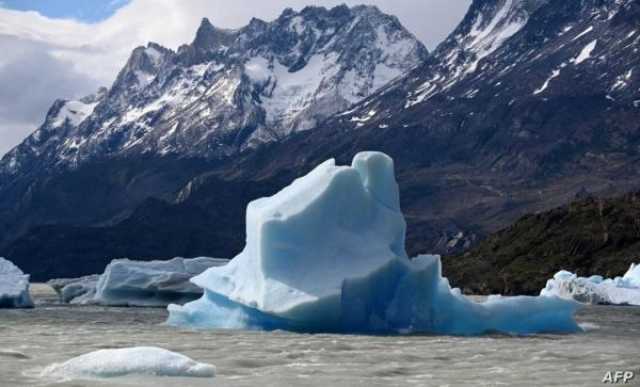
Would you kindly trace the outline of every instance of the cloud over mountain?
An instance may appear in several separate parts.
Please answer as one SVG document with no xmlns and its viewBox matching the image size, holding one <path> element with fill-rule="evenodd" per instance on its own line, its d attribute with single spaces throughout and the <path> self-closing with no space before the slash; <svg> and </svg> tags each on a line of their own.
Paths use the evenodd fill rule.
<svg viewBox="0 0 640 387">
<path fill-rule="evenodd" d="M 32 131 L 42 120 L 47 108 L 56 97 L 76 98 L 86 94 L 100 85 L 110 85 L 134 47 L 153 41 L 174 49 L 191 38 L 202 17 L 208 17 L 214 25 L 226 28 L 236 28 L 246 24 L 252 16 L 268 20 L 274 19 L 286 7 L 301 8 L 312 3 L 307 0 L 277 0 L 266 2 L 258 2 L 251 0 L 186 0 L 182 1 L 162 0 L 134 0 L 102 22 L 90 24 L 74 20 L 51 19 L 34 12 L 15 11 L 0 7 L 0 49 L 3 53 L 0 63 L 0 79 L 3 85 L 0 102 L 0 156 Z M 461 18 L 470 3 L 466 0 L 457 2 L 454 6 L 447 0 L 369 0 L 384 11 L 395 15 L 430 48 L 439 42 Z M 313 2 L 313 5 L 333 6 L 342 3 L 353 5 L 362 1 L 325 0 Z"/>
</svg>

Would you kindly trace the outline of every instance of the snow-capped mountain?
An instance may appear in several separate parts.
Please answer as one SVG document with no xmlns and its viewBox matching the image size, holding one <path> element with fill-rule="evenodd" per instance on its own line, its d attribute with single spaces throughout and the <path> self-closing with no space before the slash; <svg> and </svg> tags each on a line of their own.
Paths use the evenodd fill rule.
<svg viewBox="0 0 640 387">
<path fill-rule="evenodd" d="M 381 46 L 399 48 L 393 52 L 425 52 L 398 43 L 405 34 L 393 19 L 366 7 L 288 11 L 271 24 L 255 20 L 240 31 L 222 31 L 204 23 L 193 43 L 173 52 L 154 45 L 138 49 L 111 89 L 71 106 L 61 102 L 51 111 L 46 126 L 66 116 L 62 129 L 41 132 L 45 147 L 30 139 L 3 160 L 5 171 L 10 164 L 20 172 L 14 180 L 0 178 L 0 253 L 42 278 L 59 269 L 58 277 L 95 272 L 104 261 L 118 255 L 144 259 L 180 256 L 233 256 L 244 245 L 243 223 L 247 201 L 274 193 L 318 163 L 333 157 L 345 163 L 362 150 L 381 150 L 394 157 L 407 223 L 407 248 L 412 254 L 426 252 L 451 253 L 464 251 L 489 234 L 507 226 L 523 215 L 566 204 L 577 194 L 610 195 L 640 189 L 640 81 L 640 0 L 474 0 L 464 20 L 426 60 L 415 68 L 380 49 L 372 20 L 389 20 L 387 38 Z M 372 74 L 383 74 L 388 80 L 406 69 L 410 71 L 374 92 Z M 324 110 L 324 102 L 332 100 L 343 107 L 362 99 L 336 115 Z M 70 167 L 51 172 L 30 164 L 43 160 Z M 211 155 L 242 151 L 222 159 L 206 159 Z M 300 32 L 296 18 L 303 18 L 308 32 Z M 338 28 L 334 39 L 315 31 L 329 31 Z M 292 90 L 305 90 L 311 83 L 314 97 Z M 339 51 L 335 66 L 324 66 Z M 352 24 L 363 31 L 349 33 Z M 252 35 L 257 39 L 247 41 L 239 37 Z M 99 159 L 93 155 L 124 156 Z M 312 130 L 303 130 L 326 118 Z M 355 16 L 371 12 L 375 17 Z"/>
<path fill-rule="evenodd" d="M 85 159 L 144 154 L 217 157 L 227 155 L 258 144 L 280 139 L 293 132 L 311 129 L 320 121 L 370 95 L 387 83 L 423 62 L 428 54 L 424 46 L 394 18 L 371 6 L 338 7 L 329 10 L 321 7 L 308 7 L 299 12 L 288 9 L 274 22 L 253 19 L 246 27 L 236 30 L 222 30 L 203 20 L 192 43 L 181 47 L 176 52 L 153 43 L 135 49 L 110 89 L 77 101 L 57 101 L 51 109 L 44 124 L 21 145 L 4 157 L 0 170 L 7 174 L 22 172 L 33 164 L 76 166 Z"/>
<path fill-rule="evenodd" d="M 590 96 L 594 103 L 621 106 L 631 110 L 640 108 L 639 74 L 637 70 L 640 60 L 640 3 L 636 0 L 586 0 L 572 1 L 550 0 L 486 0 L 474 1 L 466 17 L 451 35 L 437 49 L 427 63 L 370 98 L 340 118 L 345 125 L 355 127 L 382 125 L 384 127 L 401 122 L 402 126 L 425 125 L 424 111 L 433 119 L 439 115 L 454 115 L 452 105 L 468 107 L 460 114 L 476 116 L 465 118 L 466 124 L 484 121 L 487 106 L 521 108 L 527 105 L 573 96 Z M 520 137 L 534 137 L 535 133 L 519 129 L 517 124 L 510 129 L 520 130 Z"/>
</svg>

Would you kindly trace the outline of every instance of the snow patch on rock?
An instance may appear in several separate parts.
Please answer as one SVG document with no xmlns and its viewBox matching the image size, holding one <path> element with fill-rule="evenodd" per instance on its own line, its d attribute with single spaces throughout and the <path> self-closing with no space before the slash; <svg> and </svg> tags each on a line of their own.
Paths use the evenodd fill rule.
<svg viewBox="0 0 640 387">
<path fill-rule="evenodd" d="M 595 48 L 597 44 L 597 40 L 593 40 L 593 41 L 587 44 L 581 51 L 577 57 L 573 59 L 573 63 L 577 64 L 576 65 L 581 63 L 590 58 L 592 53 Z"/>
</svg>

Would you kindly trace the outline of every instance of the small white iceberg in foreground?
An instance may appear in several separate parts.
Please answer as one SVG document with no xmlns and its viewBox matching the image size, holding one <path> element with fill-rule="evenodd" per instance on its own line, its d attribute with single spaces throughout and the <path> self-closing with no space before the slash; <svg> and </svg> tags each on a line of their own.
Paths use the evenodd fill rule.
<svg viewBox="0 0 640 387">
<path fill-rule="evenodd" d="M 356 155 L 351 166 L 336 166 L 333 159 L 325 162 L 272 197 L 256 200 L 248 205 L 246 218 L 247 240 L 245 249 L 226 266 L 211 268 L 191 281 L 205 290 L 204 297 L 183 306 L 170 305 L 169 325 L 203 328 L 254 329 L 280 329 L 309 332 L 378 333 L 404 333 L 415 332 L 468 335 L 496 332 L 527 334 L 539 332 L 574 332 L 580 330 L 572 317 L 579 304 L 558 298 L 538 297 L 490 297 L 485 303 L 475 303 L 463 296 L 458 289 L 451 289 L 447 280 L 442 278 L 440 257 L 425 255 L 409 260 L 404 245 L 406 224 L 400 209 L 398 185 L 395 180 L 393 160 L 381 152 L 367 152 Z"/>
<path fill-rule="evenodd" d="M 166 261 L 132 261 L 128 259 L 118 259 L 111 262 L 100 277 L 97 283 L 93 302 L 103 305 L 112 306 L 129 306 L 164 307 L 171 303 L 182 303 L 191 301 L 200 297 L 203 293 L 202 289 L 190 282 L 191 278 L 212 267 L 225 265 L 229 260 L 202 257 L 192 259 L 176 258 Z"/>
<path fill-rule="evenodd" d="M 16 266 L 11 262 L 4 258 L 0 258 L 0 308 L 32 308 L 34 305 L 29 292 L 30 283 L 29 282 L 30 276 L 25 274 Z"/>
<path fill-rule="evenodd" d="M 541 292 L 541 296 L 556 296 L 566 299 L 570 299 L 589 304 L 620 305 L 635 305 L 640 306 L 640 265 L 632 265 L 624 276 L 611 279 L 605 279 L 601 276 L 579 277 L 575 274 L 564 270 L 556 273 L 552 279 L 548 280 L 546 286 Z"/>
<path fill-rule="evenodd" d="M 50 365 L 41 373 L 41 377 L 49 377 L 67 379 L 102 378 L 122 377 L 132 375 L 138 375 L 168 377 L 215 377 L 215 367 L 209 364 L 199 363 L 181 354 L 172 352 L 161 348 L 151 347 L 132 347 L 134 348 L 111 349 L 100 350 L 76 357 L 63 363 Z"/>
</svg>

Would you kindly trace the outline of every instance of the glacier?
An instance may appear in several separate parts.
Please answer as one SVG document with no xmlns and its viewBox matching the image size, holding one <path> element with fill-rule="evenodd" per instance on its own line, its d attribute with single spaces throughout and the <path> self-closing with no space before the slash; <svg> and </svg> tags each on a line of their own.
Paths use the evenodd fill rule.
<svg viewBox="0 0 640 387">
<path fill-rule="evenodd" d="M 0 308 L 32 308 L 34 305 L 29 292 L 30 283 L 29 282 L 30 276 L 23 273 L 20 269 L 7 259 L 0 257 Z"/>
<path fill-rule="evenodd" d="M 563 270 L 555 274 L 553 278 L 547 281 L 545 288 L 541 290 L 541 296 L 555 296 L 588 304 L 621 305 L 635 305 L 640 306 L 640 265 L 632 264 L 628 271 L 622 277 L 618 277 L 611 279 L 606 279 L 601 276 L 596 275 L 589 277 L 580 277 L 573 273 Z"/>
<path fill-rule="evenodd" d="M 246 247 L 228 265 L 209 269 L 191 280 L 194 284 L 204 289 L 204 296 L 183 306 L 174 304 L 169 306 L 168 324 L 196 328 L 286 330 L 306 332 L 368 333 L 423 333 L 473 335 L 494 332 L 513 334 L 531 334 L 541 332 L 575 332 L 581 330 L 573 318 L 579 304 L 556 297 L 511 297 L 491 296 L 485 302 L 477 303 L 463 296 L 459 289 L 452 289 L 447 279 L 442 277 L 440 256 L 422 255 L 410 260 L 405 250 L 405 220 L 400 208 L 399 190 L 395 179 L 394 162 L 389 156 L 378 152 L 362 152 L 355 156 L 351 166 L 337 166 L 334 159 L 326 161 L 273 196 L 250 202 L 246 215 Z"/>
<path fill-rule="evenodd" d="M 49 377 L 67 379 L 105 378 L 119 377 L 131 375 L 140 375 L 166 377 L 215 377 L 215 367 L 209 364 L 199 363 L 181 354 L 155 347 L 132 347 L 117 349 L 103 349 L 79 356 L 62 363 L 55 363 L 45 368 L 41 373 L 41 377 Z"/>
<path fill-rule="evenodd" d="M 115 259 L 106 268 L 104 273 L 100 275 L 95 287 L 95 294 L 92 299 L 85 297 L 81 300 L 85 303 L 94 303 L 107 306 L 165 307 L 171 303 L 182 303 L 194 300 L 201 296 L 203 290 L 188 281 L 193 277 L 212 267 L 224 265 L 229 261 L 224 259 L 202 257 L 189 259 L 179 257 L 166 261 L 134 261 L 127 259 Z"/>
</svg>

